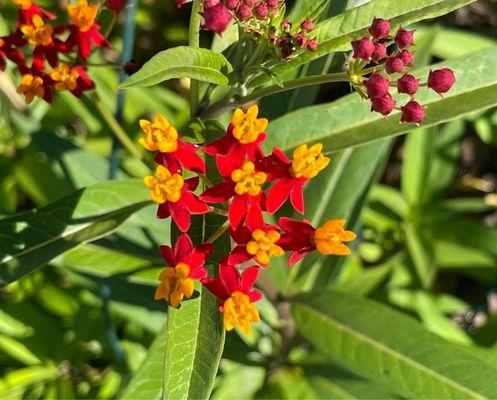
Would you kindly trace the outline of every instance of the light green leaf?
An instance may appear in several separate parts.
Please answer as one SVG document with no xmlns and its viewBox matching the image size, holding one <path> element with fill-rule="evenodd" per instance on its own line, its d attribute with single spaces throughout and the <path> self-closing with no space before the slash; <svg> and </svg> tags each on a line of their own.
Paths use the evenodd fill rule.
<svg viewBox="0 0 497 400">
<path fill-rule="evenodd" d="M 227 84 L 229 80 L 227 74 L 232 71 L 232 67 L 225 57 L 208 49 L 197 48 L 193 48 L 185 46 L 179 46 L 158 53 L 143 65 L 139 71 L 129 77 L 120 87 L 125 88 L 136 86 L 150 86 L 155 85 L 166 80 L 177 78 L 189 78 L 200 81 L 221 85 Z"/>
<path fill-rule="evenodd" d="M 299 296 L 293 300 L 293 313 L 299 330 L 304 337 L 320 350 L 329 354 L 340 365 L 360 375 L 384 385 L 401 396 L 407 398 L 471 398 L 480 399 L 497 397 L 497 382 L 495 378 L 497 371 L 461 347 L 450 343 L 429 332 L 413 319 L 382 304 L 356 296 L 340 290 L 328 290 Z"/>
<path fill-rule="evenodd" d="M 41 362 L 39 358 L 34 354 L 30 350 L 26 345 L 19 341 L 4 335 L 0 335 L 0 351 L 8 355 L 15 360 L 27 366 L 32 365 L 40 364 Z"/>
<path fill-rule="evenodd" d="M 266 149 L 276 145 L 285 150 L 293 149 L 304 140 L 311 143 L 322 142 L 327 153 L 366 143 L 382 138 L 401 134 L 417 129 L 415 124 L 399 124 L 399 112 L 394 112 L 386 118 L 370 111 L 370 104 L 362 100 L 358 94 L 354 93 L 332 103 L 308 107 L 288 114 L 272 122 L 268 129 L 269 134 Z M 444 65 L 454 70 L 457 80 L 455 85 L 443 100 L 433 92 L 425 88 L 417 94 L 417 100 L 422 104 L 427 105 L 426 116 L 422 127 L 428 127 L 452 120 L 477 110 L 489 108 L 497 104 L 497 49 L 493 47 L 493 51 L 474 53 L 463 58 L 451 60 Z M 424 69 L 417 72 L 416 76 L 427 76 L 428 70 Z"/>
<path fill-rule="evenodd" d="M 20 394 L 31 385 L 54 380 L 60 375 L 59 369 L 55 366 L 52 365 L 48 366 L 31 366 L 15 370 L 4 375 L 0 380 L 0 397 L 5 398 L 21 398 Z"/>
<path fill-rule="evenodd" d="M 430 172 L 434 149 L 436 127 L 429 129 L 424 129 L 416 130 L 409 134 L 407 136 L 404 148 L 402 169 L 401 186 L 405 198 L 413 208 L 418 207 L 426 201 L 426 194 L 427 182 Z"/>
<path fill-rule="evenodd" d="M 150 400 L 162 398 L 163 367 L 164 369 L 164 354 L 166 343 L 166 329 L 163 327 L 152 343 L 148 351 L 146 358 L 133 377 L 122 394 L 119 399 L 124 400 L 145 399 Z"/>
<path fill-rule="evenodd" d="M 338 282 L 337 286 L 343 289 L 360 296 L 367 296 L 376 289 L 381 282 L 383 282 L 390 273 L 392 268 L 392 263 L 387 262 L 382 265 L 366 269 L 349 279 Z"/>
<path fill-rule="evenodd" d="M 406 223 L 404 226 L 404 230 L 406 237 L 406 243 L 408 251 L 414 265 L 416 272 L 421 283 L 424 288 L 429 288 L 433 284 L 436 274 L 436 268 L 434 257 L 433 242 L 426 238 L 423 231 L 418 230 L 412 223 Z"/>
<path fill-rule="evenodd" d="M 149 203 L 147 190 L 139 180 L 125 180 L 121 181 L 104 182 L 76 192 L 38 210 L 6 218 L 0 219 L 0 285 L 4 285 L 17 279 L 44 265 L 58 255 L 81 244 L 107 235 L 113 231 L 128 217 Z"/>
<path fill-rule="evenodd" d="M 317 1 L 309 0 L 299 0 L 295 2 L 289 15 L 289 19 L 294 26 L 298 26 L 304 21 L 306 17 L 310 18 L 312 20 L 317 19 L 320 14 L 327 8 L 328 4 L 331 0 L 321 0 Z"/>
</svg>

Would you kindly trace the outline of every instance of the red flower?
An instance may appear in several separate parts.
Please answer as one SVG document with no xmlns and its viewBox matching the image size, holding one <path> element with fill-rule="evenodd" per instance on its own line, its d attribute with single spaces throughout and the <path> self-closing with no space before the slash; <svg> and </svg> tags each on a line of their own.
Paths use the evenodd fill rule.
<svg viewBox="0 0 497 400">
<path fill-rule="evenodd" d="M 38 97 L 43 98 L 46 102 L 51 103 L 52 99 L 51 86 L 51 79 L 45 74 L 41 74 L 35 71 L 29 71 L 28 69 L 28 73 L 24 74 L 21 79 L 20 84 L 17 88 L 16 92 L 24 96 L 26 104 L 30 104 L 34 98 Z"/>
<path fill-rule="evenodd" d="M 95 86 L 94 84 L 88 76 L 86 68 L 80 66 L 76 67 L 72 67 L 62 63 L 58 65 L 58 67 L 50 72 L 50 76 L 54 83 L 54 88 L 59 91 L 69 90 L 74 96 L 79 98 L 82 97 L 84 91 L 92 90 Z"/>
<path fill-rule="evenodd" d="M 244 334 L 249 334 L 251 329 L 250 322 L 258 323 L 260 319 L 258 311 L 253 304 L 262 298 L 262 294 L 258 290 L 252 289 L 258 275 L 259 268 L 255 266 L 247 267 L 241 275 L 235 266 L 228 264 L 226 259 L 223 259 L 219 266 L 219 277 L 204 280 L 203 284 L 209 291 L 219 298 L 219 311 L 223 313 L 223 321 L 225 329 L 229 331 L 238 326 Z"/>
<path fill-rule="evenodd" d="M 244 226 L 240 227 L 236 230 L 230 228 L 230 235 L 237 244 L 228 258 L 229 264 L 241 264 L 253 259 L 261 266 L 267 267 L 272 256 L 280 257 L 284 255 L 284 250 L 279 246 L 278 242 L 281 238 L 279 226 L 265 225 L 262 223 L 257 227 L 248 228 Z"/>
<path fill-rule="evenodd" d="M 398 29 L 397 33 L 394 39 L 397 44 L 400 48 L 405 48 L 409 46 L 414 45 L 414 34 L 415 30 L 412 30 L 408 31 L 404 29 L 400 28 L 401 29 Z"/>
<path fill-rule="evenodd" d="M 307 220 L 299 221 L 289 218 L 283 217 L 279 219 L 279 225 L 284 232 L 279 242 L 280 246 L 284 249 L 292 252 L 289 258 L 289 266 L 301 260 L 307 253 L 317 250 L 322 254 L 327 255 L 346 255 L 350 254 L 350 250 L 343 242 L 353 241 L 356 236 L 354 232 L 348 231 L 343 228 L 345 224 L 345 219 L 327 221 L 322 227 L 315 229 Z"/>
<path fill-rule="evenodd" d="M 182 232 L 186 232 L 189 228 L 191 219 L 190 214 L 203 214 L 208 212 L 209 208 L 204 202 L 199 200 L 192 192 L 197 188 L 199 180 L 198 177 L 183 180 L 182 176 L 176 173 L 172 173 L 162 165 L 158 165 L 155 172 L 155 176 L 148 176 L 144 177 L 144 184 L 151 189 L 151 198 L 155 203 L 159 204 L 157 217 L 161 219 L 171 216 L 178 227 Z"/>
<path fill-rule="evenodd" d="M 425 110 L 417 101 L 411 100 L 405 105 L 401 107 L 401 112 L 402 112 L 400 121 L 403 122 L 413 123 L 417 124 L 417 125 L 421 123 L 425 116 Z"/>
<path fill-rule="evenodd" d="M 352 57 L 357 59 L 358 58 L 368 62 L 372 55 L 375 50 L 375 45 L 368 37 L 364 37 L 360 39 L 352 42 L 351 43 L 354 52 Z"/>
<path fill-rule="evenodd" d="M 50 25 L 45 24 L 41 16 L 34 15 L 30 24 L 21 26 L 20 31 L 26 36 L 28 43 L 34 46 L 32 69 L 40 73 L 42 73 L 45 69 L 45 59 L 53 68 L 58 64 L 58 52 L 67 52 L 67 48 L 63 42 L 53 35 L 62 33 L 64 29 L 63 27 L 54 28 Z"/>
<path fill-rule="evenodd" d="M 32 18 L 37 15 L 44 18 L 52 20 L 57 16 L 45 10 L 31 0 L 11 0 L 19 6 L 17 26 L 27 25 L 31 24 Z"/>
<path fill-rule="evenodd" d="M 264 207 L 264 195 L 261 186 L 267 179 L 267 174 L 257 170 L 255 165 L 252 161 L 247 161 L 242 164 L 236 163 L 228 157 L 217 155 L 216 162 L 220 175 L 224 178 L 224 182 L 218 184 L 207 189 L 199 198 L 210 203 L 223 203 L 232 198 L 228 211 L 230 224 L 235 229 L 245 221 L 248 226 L 256 227 L 261 225 L 263 220 L 262 211 Z"/>
<path fill-rule="evenodd" d="M 308 180 L 314 177 L 329 164 L 330 159 L 322 154 L 322 144 L 318 143 L 308 148 L 306 144 L 302 144 L 296 148 L 293 154 L 293 161 L 276 147 L 269 158 L 273 164 L 267 170 L 271 171 L 270 176 L 278 180 L 270 189 L 267 196 L 267 210 L 269 214 L 275 213 L 285 202 L 289 197 L 291 203 L 295 210 L 302 214 L 304 213 L 303 186 Z"/>
<path fill-rule="evenodd" d="M 265 140 L 266 136 L 264 132 L 268 124 L 268 120 L 264 118 L 257 118 L 258 114 L 258 105 L 252 105 L 245 114 L 241 109 L 237 108 L 233 114 L 232 121 L 227 130 L 227 135 L 217 140 L 205 147 L 204 151 L 208 154 L 213 155 L 226 155 L 236 162 L 241 163 L 247 158 L 252 161 L 263 157 L 263 153 L 259 145 Z"/>
<path fill-rule="evenodd" d="M 376 19 L 373 19 L 372 23 L 368 31 L 373 37 L 373 38 L 377 40 L 389 37 L 390 33 L 390 22 L 387 20 L 379 18 L 374 18 Z"/>
<path fill-rule="evenodd" d="M 5 59 L 9 59 L 17 65 L 21 73 L 26 73 L 25 60 L 24 55 L 18 50 L 13 46 L 16 46 L 12 43 L 16 41 L 13 38 L 13 34 L 5 37 L 0 37 L 0 71 L 5 70 L 6 66 Z"/>
<path fill-rule="evenodd" d="M 397 80 L 397 85 L 398 93 L 403 93 L 411 95 L 414 95 L 417 91 L 419 87 L 419 83 L 417 79 L 412 75 L 407 73 L 405 73 L 402 77 Z"/>
<path fill-rule="evenodd" d="M 73 24 L 69 25 L 70 34 L 66 42 L 67 46 L 72 49 L 74 46 L 78 47 L 80 57 L 85 61 L 89 56 L 91 51 L 92 43 L 98 47 L 109 47 L 110 44 L 99 31 L 100 27 L 98 23 L 94 22 L 97 15 L 98 9 L 98 5 L 88 5 L 87 0 L 78 0 L 78 5 L 76 6 L 70 4 L 67 8 L 68 12 Z"/>
<path fill-rule="evenodd" d="M 139 143 L 146 149 L 150 151 L 158 151 L 155 158 L 156 162 L 163 165 L 173 172 L 181 172 L 181 168 L 201 173 L 206 173 L 206 167 L 204 162 L 201 157 L 197 154 L 198 146 L 179 140 L 177 131 L 162 114 L 158 114 L 153 122 L 144 119 L 140 120 L 140 126 L 145 134 L 145 137 L 139 139 Z"/>
<path fill-rule="evenodd" d="M 389 79 L 384 77 L 378 73 L 374 72 L 364 83 L 369 98 L 376 98 L 384 96 L 389 93 L 390 81 Z"/>
<path fill-rule="evenodd" d="M 385 116 L 391 113 L 394 108 L 396 103 L 390 93 L 387 93 L 387 94 L 381 97 L 371 99 L 371 111 L 374 111 L 379 113 Z"/>
<path fill-rule="evenodd" d="M 452 70 L 448 68 L 442 68 L 434 71 L 430 71 L 428 78 L 428 87 L 440 94 L 448 92 L 451 88 L 455 82 L 455 78 L 454 74 Z"/>
<path fill-rule="evenodd" d="M 160 283 L 155 293 L 155 299 L 163 299 L 169 302 L 173 307 L 177 307 L 183 298 L 183 297 L 190 298 L 194 290 L 194 284 L 193 280 L 203 280 L 207 278 L 207 271 L 204 266 L 206 261 L 212 252 L 213 248 L 212 244 L 205 243 L 194 247 L 188 234 L 182 234 L 177 240 L 173 248 L 165 245 L 160 246 L 161 253 L 168 266 L 161 273 L 159 277 Z"/>
</svg>

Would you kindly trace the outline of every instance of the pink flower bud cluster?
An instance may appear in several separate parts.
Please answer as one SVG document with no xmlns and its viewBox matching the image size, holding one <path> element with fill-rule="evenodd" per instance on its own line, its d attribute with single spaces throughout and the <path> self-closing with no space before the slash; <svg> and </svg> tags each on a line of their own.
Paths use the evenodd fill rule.
<svg viewBox="0 0 497 400">
<path fill-rule="evenodd" d="M 419 80 L 409 73 L 409 67 L 413 66 L 414 54 L 407 49 L 414 44 L 414 30 L 405 30 L 400 26 L 392 40 L 390 33 L 390 24 L 388 20 L 377 18 L 372 22 L 367 35 L 358 40 L 352 41 L 353 55 L 353 60 L 360 60 L 378 65 L 378 69 L 370 75 L 368 79 L 363 82 L 367 98 L 371 103 L 371 111 L 377 112 L 385 116 L 390 114 L 396 107 L 396 103 L 389 90 L 391 86 L 395 86 L 398 93 L 407 95 L 411 98 L 406 104 L 400 107 L 401 113 L 401 122 L 420 124 L 425 116 L 425 108 L 413 99 L 420 86 Z M 445 68 L 429 72 L 427 86 L 441 95 L 449 91 L 455 82 L 455 78 L 452 70 Z M 389 53 L 387 46 L 395 43 L 398 49 Z M 399 77 L 392 78 L 396 74 L 403 74 Z M 396 83 L 392 84 L 392 79 L 396 79 Z"/>
<path fill-rule="evenodd" d="M 314 24 L 308 17 L 299 25 L 297 29 L 292 29 L 292 25 L 288 18 L 285 18 L 278 29 L 273 29 L 274 32 L 269 36 L 269 42 L 275 46 L 283 59 L 291 59 L 294 53 L 302 50 L 315 51 L 318 46 L 317 38 L 311 36 L 314 28 Z"/>
</svg>

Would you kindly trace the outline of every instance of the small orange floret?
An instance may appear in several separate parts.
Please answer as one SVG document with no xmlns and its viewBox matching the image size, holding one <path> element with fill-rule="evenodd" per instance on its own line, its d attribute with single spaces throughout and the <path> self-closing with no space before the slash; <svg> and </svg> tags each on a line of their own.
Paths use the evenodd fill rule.
<svg viewBox="0 0 497 400">
<path fill-rule="evenodd" d="M 175 152 L 178 148 L 178 132 L 169 122 L 165 116 L 158 114 L 153 122 L 144 119 L 140 120 L 140 127 L 146 135 L 138 140 L 140 144 L 146 149 L 150 151 L 159 151 L 162 153 L 168 153 Z"/>
<path fill-rule="evenodd" d="M 224 326 L 227 331 L 230 331 L 236 327 L 239 327 L 242 332 L 248 335 L 251 331 L 251 321 L 256 323 L 260 321 L 259 313 L 257 309 L 250 301 L 249 297 L 245 294 L 239 291 L 234 291 L 228 299 L 225 300 L 223 306 L 223 320 Z"/>
<path fill-rule="evenodd" d="M 323 156 L 322 151 L 323 146 L 320 142 L 308 148 L 306 144 L 299 145 L 294 151 L 292 164 L 290 170 L 291 174 L 296 177 L 309 179 L 314 177 L 329 164 L 331 158 Z"/>
<path fill-rule="evenodd" d="M 34 46 L 46 46 L 50 45 L 52 41 L 53 27 L 50 25 L 45 25 L 44 21 L 39 15 L 35 15 L 32 19 L 32 25 L 23 25 L 19 28 L 27 38 L 29 43 Z"/>
<path fill-rule="evenodd" d="M 265 118 L 261 118 L 257 119 L 258 113 L 258 105 L 251 105 L 245 114 L 239 107 L 235 110 L 232 117 L 233 131 L 233 135 L 241 144 L 247 144 L 255 142 L 260 134 L 264 132 L 268 125 L 268 120 Z"/>
<path fill-rule="evenodd" d="M 25 96 L 25 101 L 28 105 L 32 102 L 35 97 L 39 97 L 41 98 L 45 95 L 45 90 L 43 86 L 44 82 L 41 77 L 34 76 L 30 74 L 26 74 L 22 76 L 20 85 L 17 88 L 16 92 Z"/>
<path fill-rule="evenodd" d="M 73 23 L 77 26 L 81 32 L 87 32 L 93 26 L 98 10 L 98 5 L 88 5 L 87 0 L 78 0 L 78 5 L 74 5 L 70 4 L 67 8 L 68 13 Z"/>
<path fill-rule="evenodd" d="M 181 197 L 181 190 L 184 185 L 184 181 L 181 175 L 176 173 L 172 174 L 168 169 L 161 165 L 158 165 L 155 172 L 155 176 L 145 176 L 143 180 L 146 186 L 151 190 L 150 197 L 155 203 L 160 204 L 167 202 L 177 202 Z"/>
<path fill-rule="evenodd" d="M 77 88 L 77 80 L 80 76 L 77 71 L 66 64 L 60 63 L 57 67 L 57 69 L 53 69 L 50 73 L 51 79 L 55 82 L 54 86 L 56 90 L 61 91 L 67 90 L 72 91 Z"/>
<path fill-rule="evenodd" d="M 254 259 L 260 264 L 264 266 L 268 265 L 271 256 L 275 256 L 279 257 L 284 255 L 284 250 L 275 243 L 279 240 L 281 236 L 277 231 L 273 230 L 264 231 L 260 229 L 257 229 L 252 232 L 252 240 L 247 243 L 246 248 L 247 253 L 254 256 Z"/>
<path fill-rule="evenodd" d="M 350 255 L 350 249 L 342 242 L 348 242 L 354 240 L 356 236 L 355 232 L 344 230 L 345 220 L 340 219 L 338 220 L 331 220 L 327 222 L 321 227 L 316 229 L 313 235 L 312 240 L 319 252 L 325 255 Z"/>
<path fill-rule="evenodd" d="M 250 161 L 245 161 L 241 169 L 234 170 L 231 174 L 231 179 L 236 183 L 234 191 L 239 195 L 247 193 L 251 196 L 257 196 L 261 191 L 261 185 L 266 182 L 267 176 L 264 172 L 256 172 L 254 163 Z"/>
<path fill-rule="evenodd" d="M 189 298 L 192 296 L 194 289 L 194 281 L 189 277 L 190 273 L 190 268 L 187 264 L 180 262 L 174 267 L 166 267 L 159 276 L 160 283 L 155 292 L 155 300 L 164 299 L 173 307 L 177 308 L 184 297 Z"/>
</svg>

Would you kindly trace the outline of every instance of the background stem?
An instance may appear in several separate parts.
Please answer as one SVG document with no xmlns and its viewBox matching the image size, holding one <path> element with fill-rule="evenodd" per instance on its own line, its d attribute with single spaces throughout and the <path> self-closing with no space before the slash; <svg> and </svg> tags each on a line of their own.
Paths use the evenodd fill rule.
<svg viewBox="0 0 497 400">
<path fill-rule="evenodd" d="M 190 19 L 189 32 L 189 47 L 200 48 L 200 41 L 199 37 L 201 20 L 202 2 L 201 0 L 194 0 L 193 3 Z M 191 116 L 195 115 L 198 109 L 199 103 L 199 82 L 195 80 L 191 80 L 190 87 L 190 112 Z"/>
</svg>

